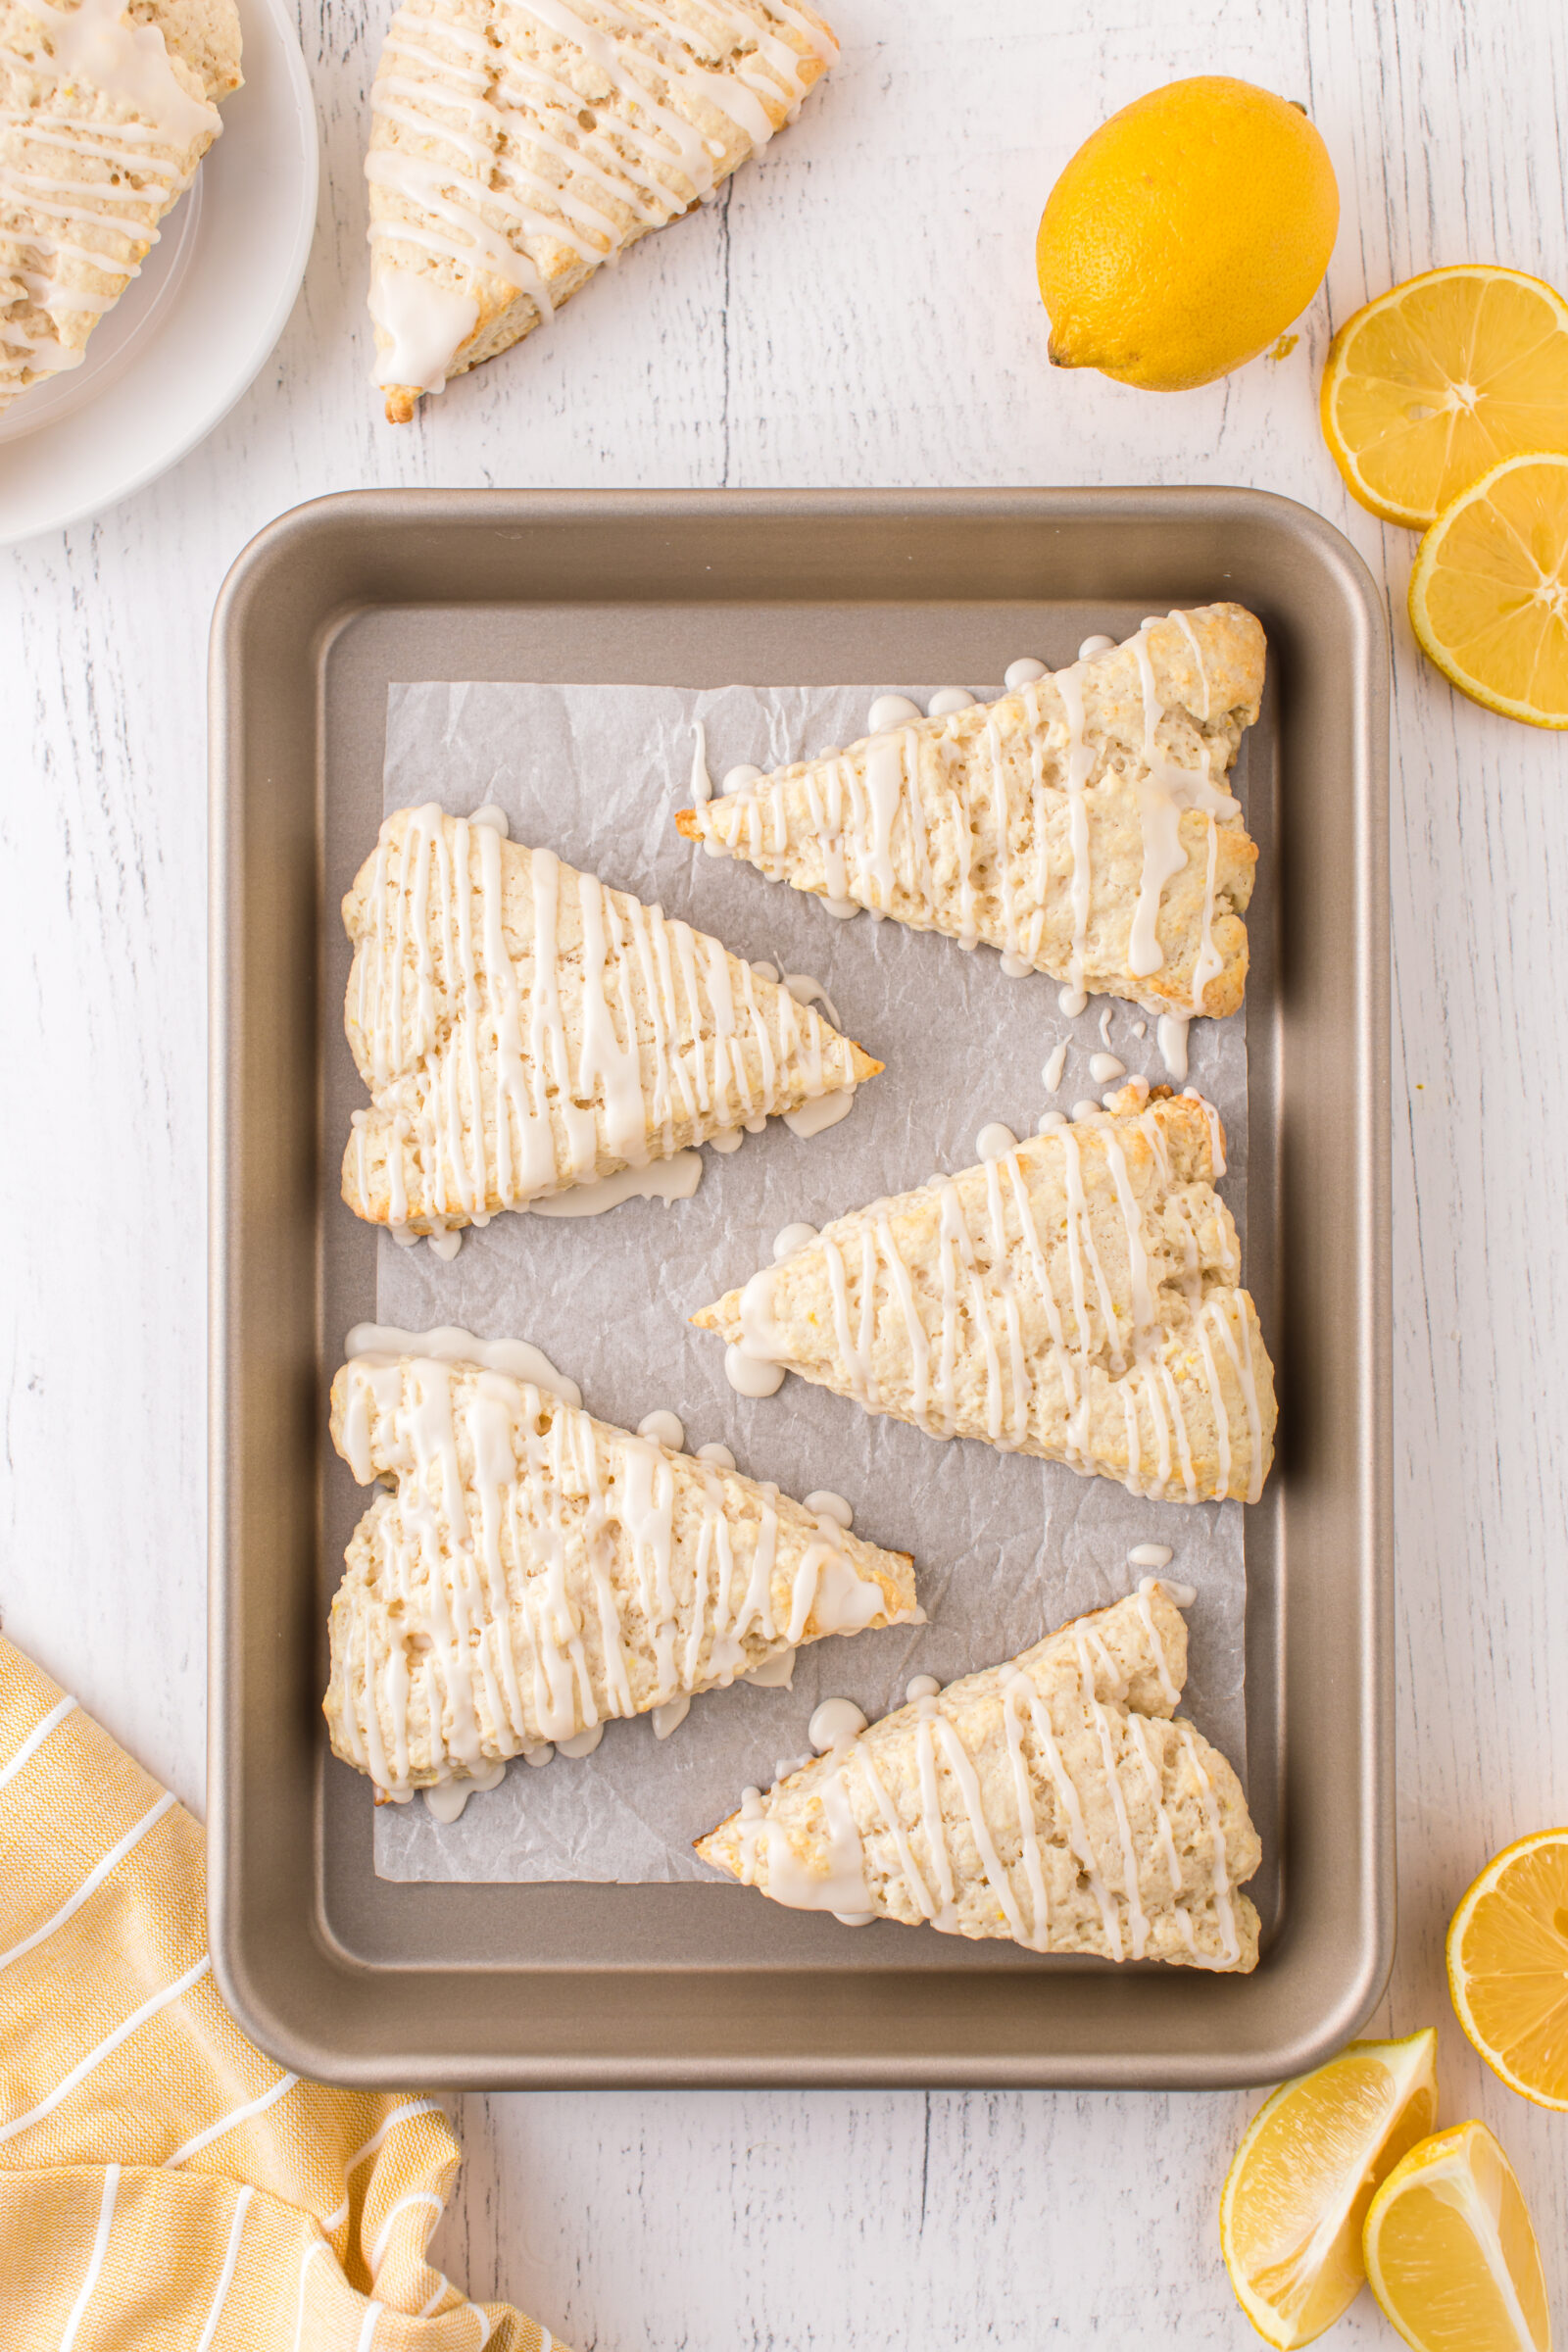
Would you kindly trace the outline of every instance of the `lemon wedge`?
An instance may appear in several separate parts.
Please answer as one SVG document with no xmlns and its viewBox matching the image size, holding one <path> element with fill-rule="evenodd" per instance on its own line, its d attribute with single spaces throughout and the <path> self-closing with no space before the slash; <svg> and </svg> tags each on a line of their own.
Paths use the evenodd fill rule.
<svg viewBox="0 0 1568 2352">
<path fill-rule="evenodd" d="M 1460 692 L 1494 711 L 1542 727 L 1568 729 L 1568 454 L 1543 453 L 1510 458 L 1484 474 L 1444 511 L 1421 543 L 1408 593 L 1411 623 L 1420 646 Z"/>
<path fill-rule="evenodd" d="M 1379 2188 L 1368 2211 L 1364 2242 L 1367 2278 L 1387 2317 L 1415 2352 L 1550 2352 L 1549 2313 L 1540 2252 L 1520 2185 L 1501 2148 L 1484 2125 L 1471 2121 L 1427 2138 L 1409 2151 Z"/>
<path fill-rule="evenodd" d="M 1568 2110 L 1568 1829 L 1542 1832 L 1513 1843 L 1489 1863 L 1461 1899 L 1447 1934 L 1447 1962 L 1450 1992 L 1460 2024 L 1476 2049 L 1505 2083 L 1539 2105 Z"/>
<path fill-rule="evenodd" d="M 1430 2131 L 1436 2116 L 1436 2031 L 1427 2029 L 1401 2040 L 1353 2042 L 1322 2068 L 1283 2084 L 1260 2109 L 1241 2142 L 1221 2194 L 1220 2227 L 1223 2258 L 1242 2308 L 1265 2341 L 1285 2352 L 1315 2339 L 1343 2314 L 1363 2284 L 1362 2225 L 1375 2188 L 1408 2148 Z"/>
<path fill-rule="evenodd" d="M 1352 495 L 1383 519 L 1422 530 L 1481 475 L 1505 459 L 1540 450 L 1568 450 L 1568 303 L 1544 281 L 1497 266 L 1468 265 L 1433 270 L 1403 282 L 1355 313 L 1333 338 L 1321 385 L 1320 414 L 1327 444 Z"/>
</svg>

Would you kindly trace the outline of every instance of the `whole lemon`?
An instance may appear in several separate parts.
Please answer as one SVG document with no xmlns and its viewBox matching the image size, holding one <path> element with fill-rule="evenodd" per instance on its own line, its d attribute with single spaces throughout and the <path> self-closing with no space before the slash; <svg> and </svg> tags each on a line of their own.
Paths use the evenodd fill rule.
<svg viewBox="0 0 1568 2352">
<path fill-rule="evenodd" d="M 1052 324 L 1050 359 L 1056 367 L 1092 367 L 1122 382 L 1152 390 L 1181 390 L 1214 380 L 1258 355 L 1304 310 L 1325 274 L 1340 218 L 1337 182 L 1323 139 L 1298 106 L 1233 77 L 1200 76 L 1171 83 L 1137 100 L 1104 122 L 1068 162 L 1048 198 L 1037 238 L 1038 282 Z"/>
</svg>

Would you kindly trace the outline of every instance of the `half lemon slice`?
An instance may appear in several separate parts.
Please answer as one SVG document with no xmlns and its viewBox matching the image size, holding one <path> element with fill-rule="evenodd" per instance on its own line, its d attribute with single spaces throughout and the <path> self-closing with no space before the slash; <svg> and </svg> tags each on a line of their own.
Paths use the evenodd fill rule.
<svg viewBox="0 0 1568 2352">
<path fill-rule="evenodd" d="M 1424 652 L 1459 691 L 1489 710 L 1543 728 L 1568 729 L 1568 454 L 1543 453 L 1512 458 L 1492 468 L 1447 507 L 1421 543 L 1409 589 L 1409 613 L 1414 632 Z"/>
<path fill-rule="evenodd" d="M 1522 2191 L 1504 2152 L 1484 2125 L 1470 2121 L 1424 2140 L 1402 2159 L 1379 2189 L 1368 2212 L 1364 2245 L 1367 2277 L 1386 2315 L 1415 2352 L 1550 2352 L 1549 2315 L 1541 2256 Z"/>
<path fill-rule="evenodd" d="M 1544 1831 L 1511 1844 L 1489 1863 L 1461 1899 L 1447 1934 L 1447 1964 L 1450 1992 L 1460 2024 L 1476 2049 L 1506 2084 L 1539 2105 L 1568 2110 L 1568 1829 Z"/>
<path fill-rule="evenodd" d="M 1568 449 L 1568 303 L 1544 281 L 1497 266 L 1467 265 L 1434 270 L 1405 281 L 1358 311 L 1335 335 L 1325 368 L 1320 404 L 1322 427 L 1331 453 L 1352 494 L 1381 518 L 1421 530 L 1431 525 L 1445 507 L 1498 462 L 1526 452 Z"/>
<path fill-rule="evenodd" d="M 1220 2242 L 1230 2279 L 1246 2314 L 1267 2342 L 1285 2352 L 1313 2340 L 1343 2314 L 1363 2284 L 1362 2227 L 1374 2190 L 1407 2148 L 1430 2131 L 1436 2115 L 1436 2032 L 1430 2028 L 1403 2040 L 1354 2042 L 1314 2073 L 1288 2082 L 1267 2100 L 1244 2135 L 1221 2194 Z"/>
</svg>

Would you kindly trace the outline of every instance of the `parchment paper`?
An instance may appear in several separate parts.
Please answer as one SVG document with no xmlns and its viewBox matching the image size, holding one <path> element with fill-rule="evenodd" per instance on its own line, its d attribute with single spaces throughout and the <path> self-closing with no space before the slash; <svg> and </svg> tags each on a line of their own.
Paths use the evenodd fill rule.
<svg viewBox="0 0 1568 2352">
<path fill-rule="evenodd" d="M 807 1724 L 821 1697 L 849 1695 L 873 1719 L 899 1703 L 913 1673 L 951 1679 L 1014 1654 L 1074 1614 L 1118 1597 L 1139 1580 L 1126 1555 L 1140 1542 L 1172 1545 L 1171 1577 L 1197 1587 L 1185 1710 L 1245 1775 L 1243 1505 L 1140 1501 L 1113 1483 L 965 1441 L 943 1444 L 789 1376 L 772 1399 L 743 1400 L 725 1383 L 722 1344 L 685 1319 L 771 1259 L 772 1237 L 787 1223 L 827 1219 L 944 1171 L 975 1164 L 980 1127 L 998 1119 L 1026 1137 L 1044 1110 L 1101 1095 L 1088 1056 L 1107 1049 L 1153 1083 L 1164 1077 L 1152 1019 L 1108 997 L 1069 1023 L 1048 977 L 1006 978 L 996 954 L 860 915 L 840 923 L 812 900 L 679 838 L 672 817 L 689 800 L 696 718 L 705 722 L 713 784 L 743 760 L 766 769 L 862 736 L 873 693 L 929 686 L 689 690 L 618 685 L 394 684 L 388 696 L 385 808 L 436 800 L 456 813 L 499 804 L 514 833 L 719 937 L 732 951 L 821 981 L 846 1032 L 887 1064 L 842 1122 L 809 1141 L 774 1120 L 729 1156 L 705 1150 L 702 1185 L 685 1202 L 635 1200 L 583 1220 L 506 1214 L 466 1238 L 454 1262 L 380 1238 L 377 1320 L 416 1331 L 446 1323 L 533 1342 L 579 1384 L 589 1411 L 630 1429 L 657 1406 L 682 1418 L 688 1448 L 722 1440 L 746 1475 L 775 1480 L 787 1494 L 835 1490 L 853 1502 L 858 1533 L 912 1554 L 928 1624 L 830 1639 L 800 1650 L 791 1690 L 737 1686 L 696 1697 L 684 1725 L 660 1743 L 648 1718 L 610 1723 L 595 1754 L 532 1770 L 517 1759 L 494 1791 L 474 1793 L 458 1823 L 440 1826 L 420 1800 L 375 1811 L 375 1870 L 400 1881 L 712 1881 L 689 1842 L 733 1809 L 744 1788 L 809 1754 Z M 1222 1191 L 1246 1235 L 1246 1016 L 1192 1025 L 1190 1079 L 1221 1108 L 1232 1157 Z M 1062 1037 L 1071 1044 L 1060 1091 L 1047 1095 L 1042 1066 Z M 1245 802 L 1245 742 L 1235 789 Z"/>
</svg>

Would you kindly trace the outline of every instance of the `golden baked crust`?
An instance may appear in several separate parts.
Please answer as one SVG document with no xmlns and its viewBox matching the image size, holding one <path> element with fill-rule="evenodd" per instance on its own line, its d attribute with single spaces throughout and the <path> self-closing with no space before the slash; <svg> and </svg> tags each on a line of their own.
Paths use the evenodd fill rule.
<svg viewBox="0 0 1568 2352">
<path fill-rule="evenodd" d="M 1224 1144 L 1219 1119 L 1200 1099 L 1135 1081 L 1094 1114 L 1028 1139 L 1005 1156 L 834 1220 L 812 1241 L 691 1318 L 737 1347 L 938 1437 L 971 1437 L 1093 1472 L 1167 1500 L 1256 1499 L 1272 1459 L 1276 1413 L 1272 1372 L 1251 1298 L 1240 1286 L 1240 1248 L 1231 1214 L 1212 1188 Z"/>
<path fill-rule="evenodd" d="M 560 861 L 432 807 L 391 814 L 342 905 L 354 954 L 345 1005 L 345 1030 L 372 1107 L 355 1114 L 342 1171 L 343 1198 L 361 1218 L 416 1233 L 451 1229 L 674 1152 L 760 1118 L 856 1086 L 883 1066 L 715 941 Z"/>
<path fill-rule="evenodd" d="M 83 0 L 58 8 L 43 0 L 0 0 L 0 409 L 51 374 L 79 364 L 91 331 L 140 268 L 163 219 L 188 187 L 202 157 L 222 126 L 216 106 L 241 84 L 239 19 L 230 0 Z"/>
<path fill-rule="evenodd" d="M 838 52 L 831 30 L 805 0 L 405 0 L 393 20 L 375 78 L 368 161 L 377 373 L 389 421 L 409 421 L 418 399 L 528 334 L 631 242 L 690 211 L 788 121 Z"/>
<path fill-rule="evenodd" d="M 803 1642 L 919 1618 L 909 1557 L 882 1550 L 754 1481 L 609 1426 L 522 1380 L 473 1364 L 406 1356 L 357 1356 L 339 1370 L 332 1388 L 332 1441 L 362 1483 L 389 1479 L 355 1531 L 330 1615 L 331 1673 L 323 1707 L 335 1751 L 396 1797 L 689 1693 L 727 1684 Z"/>
<path fill-rule="evenodd" d="M 1189 1724 L 1171 1720 L 1186 1677 L 1186 1626 L 1166 1588 L 1154 1583 L 1108 1608 L 1074 1621 L 1011 1662 L 969 1675 L 902 1708 L 758 1795 L 695 1844 L 701 1858 L 792 1907 L 882 1918 L 971 1937 L 1010 1939 L 1036 1951 L 1140 1958 L 1244 1974 L 1257 1965 L 1258 1917 L 1240 1887 L 1257 1870 L 1261 1848 L 1234 1770 Z"/>
<path fill-rule="evenodd" d="M 804 892 L 853 903 L 973 945 L 979 941 L 1080 991 L 1115 993 L 1156 1013 L 1226 1015 L 1243 1002 L 1248 960 L 1245 921 L 1257 852 L 1224 781 L 1258 711 L 1266 650 L 1261 625 L 1239 605 L 1221 604 L 1171 614 L 1111 651 L 970 709 L 898 727 L 816 760 L 801 761 L 676 817 L 679 829 Z"/>
</svg>

